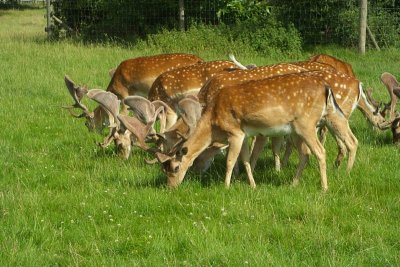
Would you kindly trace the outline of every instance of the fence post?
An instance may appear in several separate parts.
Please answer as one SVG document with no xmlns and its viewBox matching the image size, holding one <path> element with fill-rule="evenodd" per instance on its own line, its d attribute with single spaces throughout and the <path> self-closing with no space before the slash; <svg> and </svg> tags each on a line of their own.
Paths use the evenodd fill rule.
<svg viewBox="0 0 400 267">
<path fill-rule="evenodd" d="M 51 14 L 52 13 L 51 6 L 51 0 L 46 0 L 46 18 L 47 22 L 45 30 L 47 33 L 48 39 L 52 38 L 52 30 L 53 30 Z"/>
<path fill-rule="evenodd" d="M 185 10 L 184 5 L 184 0 L 179 0 L 179 26 L 181 31 L 185 31 L 185 23 L 184 8 Z"/>
<path fill-rule="evenodd" d="M 366 39 L 367 19 L 367 0 L 360 0 L 360 25 L 359 44 L 359 51 L 361 54 L 365 54 Z"/>
</svg>

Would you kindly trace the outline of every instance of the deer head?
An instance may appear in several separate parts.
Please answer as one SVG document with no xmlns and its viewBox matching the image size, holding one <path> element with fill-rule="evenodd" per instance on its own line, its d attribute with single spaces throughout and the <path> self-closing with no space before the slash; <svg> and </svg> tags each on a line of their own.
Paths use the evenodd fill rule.
<svg viewBox="0 0 400 267">
<path fill-rule="evenodd" d="M 168 159 L 170 155 L 175 153 L 183 142 L 189 137 L 195 128 L 196 124 L 199 119 L 201 115 L 201 107 L 197 100 L 191 96 L 187 96 L 181 100 L 178 104 L 178 110 L 179 118 L 175 124 L 164 132 L 149 135 L 148 141 L 156 143 L 158 149 L 154 151 L 157 158 L 162 162 Z M 156 163 L 153 161 L 146 161 L 149 163 Z"/>
</svg>

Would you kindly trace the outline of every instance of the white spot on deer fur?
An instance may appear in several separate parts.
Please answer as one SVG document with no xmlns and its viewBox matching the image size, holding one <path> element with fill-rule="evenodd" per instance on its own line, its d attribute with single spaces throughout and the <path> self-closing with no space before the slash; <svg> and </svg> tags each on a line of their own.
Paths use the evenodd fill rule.
<svg viewBox="0 0 400 267">
<path fill-rule="evenodd" d="M 343 97 L 339 94 L 337 94 L 334 96 L 338 99 L 341 99 Z"/>
</svg>

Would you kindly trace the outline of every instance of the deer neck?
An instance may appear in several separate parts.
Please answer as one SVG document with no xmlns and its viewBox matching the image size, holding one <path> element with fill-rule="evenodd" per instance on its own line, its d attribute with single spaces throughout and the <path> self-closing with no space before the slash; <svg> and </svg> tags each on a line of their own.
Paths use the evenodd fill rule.
<svg viewBox="0 0 400 267">
<path fill-rule="evenodd" d="M 361 89 L 361 97 L 358 103 L 358 108 L 373 126 L 379 127 L 380 124 L 385 122 L 385 120 L 379 112 L 377 112 L 376 108 L 369 102 L 364 92 Z"/>
<path fill-rule="evenodd" d="M 189 138 L 183 145 L 183 147 L 187 147 L 188 151 L 182 158 L 181 166 L 177 175 L 173 179 L 169 179 L 169 184 L 175 186 L 180 184 L 183 180 L 188 169 L 193 163 L 194 160 L 205 150 L 209 147 L 212 141 L 211 112 L 206 112 L 201 118 L 198 123 L 193 133 Z"/>
</svg>

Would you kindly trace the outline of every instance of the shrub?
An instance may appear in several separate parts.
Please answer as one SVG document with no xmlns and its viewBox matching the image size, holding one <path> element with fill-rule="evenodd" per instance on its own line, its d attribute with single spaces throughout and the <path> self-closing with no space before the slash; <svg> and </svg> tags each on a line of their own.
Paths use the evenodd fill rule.
<svg viewBox="0 0 400 267">
<path fill-rule="evenodd" d="M 250 54 L 256 52 L 244 42 L 234 40 L 229 36 L 227 26 L 222 25 L 220 26 L 209 26 L 201 24 L 196 25 L 192 25 L 188 30 L 184 32 L 177 30 L 170 30 L 164 29 L 155 34 L 150 34 L 146 37 L 138 41 L 135 45 L 136 48 L 144 49 L 149 48 L 154 49 L 158 49 L 162 52 L 179 51 L 189 51 L 193 53 L 201 53 L 203 54 L 208 52 L 212 53 L 227 54 L 230 52 L 237 52 Z"/>
<path fill-rule="evenodd" d="M 135 46 L 145 49 L 149 47 L 153 49 L 158 49 L 162 52 L 175 51 L 190 51 L 194 53 L 203 53 L 212 52 L 220 54 L 227 54 L 231 52 L 236 54 L 279 55 L 296 55 L 301 53 L 301 39 L 298 33 L 293 26 L 286 28 L 280 25 L 265 25 L 265 27 L 258 27 L 254 30 L 255 25 L 250 23 L 244 23 L 231 26 L 223 25 L 213 26 L 200 24 L 191 26 L 187 31 L 183 32 L 176 30 L 163 30 L 156 34 L 150 34 L 144 39 L 137 42 Z"/>
</svg>

